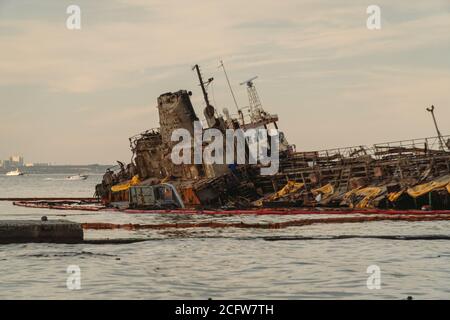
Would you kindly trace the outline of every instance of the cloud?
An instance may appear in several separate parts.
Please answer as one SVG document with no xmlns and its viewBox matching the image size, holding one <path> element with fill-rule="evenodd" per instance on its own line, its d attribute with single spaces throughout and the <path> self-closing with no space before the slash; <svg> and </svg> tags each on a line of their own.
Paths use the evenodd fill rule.
<svg viewBox="0 0 450 320">
<path fill-rule="evenodd" d="M 107 161 L 116 157 L 127 158 L 126 137 L 158 124 L 154 106 L 157 96 L 163 92 L 187 89 L 194 91 L 193 99 L 198 114 L 202 115 L 202 97 L 190 67 L 197 62 L 206 76 L 214 76 L 214 101 L 218 108 L 226 107 L 233 108 L 233 103 L 221 70 L 217 68 L 218 59 L 224 59 L 240 105 L 248 104 L 245 89 L 236 84 L 254 75 L 258 75 L 257 85 L 265 107 L 278 113 L 289 139 L 303 148 L 319 149 L 323 147 L 375 142 L 382 138 L 426 133 L 428 126 L 412 128 L 410 124 L 420 126 L 424 116 L 422 108 L 435 102 L 443 120 L 450 115 L 444 108 L 450 101 L 447 89 L 450 85 L 448 53 L 450 49 L 450 5 L 447 0 L 418 1 L 402 4 L 384 0 L 377 1 L 382 9 L 382 30 L 370 32 L 365 26 L 367 1 L 262 0 L 245 2 L 234 0 L 224 2 L 197 0 L 186 3 L 170 0 L 140 0 L 90 1 L 78 0 L 82 10 L 82 31 L 70 31 L 65 28 L 65 1 L 2 1 L 0 28 L 0 86 L 4 113 L 0 122 L 0 149 L 7 153 L 13 147 L 4 137 L 4 131 L 13 133 L 16 147 L 30 149 L 30 136 L 37 140 L 46 138 L 61 129 L 65 141 L 81 146 L 81 140 L 89 152 L 70 154 L 72 160 L 92 162 Z M 58 155 L 50 149 L 34 150 L 32 156 L 44 161 L 63 160 L 71 151 Z M 20 130 L 10 123 L 20 122 L 22 126 L 41 130 Z M 313 139 L 303 140 L 319 129 Z M 51 145 L 56 149 L 59 141 L 55 138 Z M 109 151 L 98 152 L 99 145 Z M 65 123 L 67 116 L 74 120 Z M 372 131 L 363 130 L 372 125 Z"/>
<path fill-rule="evenodd" d="M 134 82 L 151 78 L 160 78 L 161 74 L 141 74 L 142 70 L 167 67 L 220 57 L 238 55 L 251 61 L 243 67 L 296 63 L 304 63 L 404 51 L 449 40 L 446 30 L 450 28 L 450 13 L 441 13 L 393 24 L 385 23 L 379 32 L 368 31 L 365 27 L 365 12 L 362 5 L 351 5 L 343 8 L 332 5 L 330 10 L 326 5 L 319 6 L 310 1 L 299 4 L 296 0 L 277 3 L 270 1 L 258 1 L 258 5 L 252 4 L 243 5 L 240 1 L 232 0 L 225 4 L 208 1 L 194 1 L 190 6 L 181 6 L 177 1 L 125 1 L 131 5 L 147 9 L 151 14 L 152 19 L 134 21 L 132 15 L 128 20 L 124 18 L 120 21 L 108 21 L 103 24 L 96 23 L 96 15 L 102 21 L 101 10 L 82 9 L 83 17 L 88 17 L 81 31 L 69 31 L 60 23 L 41 21 L 36 17 L 32 20 L 7 20 L 0 23 L 0 29 L 20 28 L 20 32 L 13 37 L 0 37 L 1 46 L 7 48 L 0 64 L 0 72 L 5 75 L 0 79 L 0 84 L 23 83 L 46 83 L 51 90 L 74 92 L 90 92 L 108 88 L 130 85 L 128 81 L 123 81 L 124 76 L 135 75 Z M 125 3 L 119 1 L 105 6 L 110 13 L 122 10 Z M 252 60 L 264 51 L 266 55 Z"/>
</svg>

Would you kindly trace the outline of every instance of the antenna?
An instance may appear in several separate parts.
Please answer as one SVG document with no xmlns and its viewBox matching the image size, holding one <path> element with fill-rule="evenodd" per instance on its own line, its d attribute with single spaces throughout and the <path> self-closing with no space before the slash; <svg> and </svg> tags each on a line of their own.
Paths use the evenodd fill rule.
<svg viewBox="0 0 450 320">
<path fill-rule="evenodd" d="M 220 63 L 219 68 L 221 67 L 223 70 L 229 87 L 231 94 L 233 98 L 234 103 L 238 112 L 240 110 L 238 105 L 232 88 L 226 71 L 223 60 L 220 60 Z"/>
<path fill-rule="evenodd" d="M 434 114 L 434 110 L 435 108 L 433 104 L 430 108 L 426 108 L 427 111 L 431 113 L 434 123 L 437 133 L 440 146 L 441 150 L 445 151 L 444 147 L 444 144 L 443 139 L 437 124 L 436 118 Z"/>
<path fill-rule="evenodd" d="M 240 83 L 240 85 L 248 84 L 247 85 L 248 87 L 252 87 L 253 85 L 253 81 L 257 79 L 258 77 L 259 76 L 255 76 L 251 78 L 250 79 Z"/>
<path fill-rule="evenodd" d="M 250 111 L 253 117 L 256 117 L 258 113 L 260 114 L 262 110 L 262 106 L 256 88 L 253 83 L 254 80 L 258 78 L 258 76 L 255 76 L 245 81 L 240 83 L 240 85 L 242 85 L 246 84 L 247 86 L 247 90 L 249 102 Z"/>
</svg>

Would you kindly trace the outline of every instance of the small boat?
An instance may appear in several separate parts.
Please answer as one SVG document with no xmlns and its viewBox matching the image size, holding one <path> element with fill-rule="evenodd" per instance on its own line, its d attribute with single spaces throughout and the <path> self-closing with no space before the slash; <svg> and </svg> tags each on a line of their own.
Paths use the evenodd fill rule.
<svg viewBox="0 0 450 320">
<path fill-rule="evenodd" d="M 65 179 L 67 180 L 76 181 L 82 180 L 86 180 L 88 177 L 88 175 L 84 175 L 78 174 L 79 175 L 69 176 Z"/>
<path fill-rule="evenodd" d="M 18 168 L 14 171 L 11 171 L 6 173 L 6 176 L 20 176 L 24 175 Z"/>
</svg>

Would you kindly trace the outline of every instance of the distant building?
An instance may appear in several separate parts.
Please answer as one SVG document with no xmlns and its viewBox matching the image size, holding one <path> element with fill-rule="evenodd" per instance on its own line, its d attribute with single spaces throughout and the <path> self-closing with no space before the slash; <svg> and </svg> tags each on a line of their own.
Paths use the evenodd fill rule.
<svg viewBox="0 0 450 320">
<path fill-rule="evenodd" d="M 12 156 L 11 156 L 9 160 L 10 160 L 11 165 L 16 166 L 23 166 L 24 162 L 24 160 L 23 156 L 18 155 L 14 155 Z"/>
<path fill-rule="evenodd" d="M 11 167 L 11 161 L 9 160 L 4 160 L 3 162 L 2 160 L 3 166 L 4 168 L 8 168 Z"/>
</svg>

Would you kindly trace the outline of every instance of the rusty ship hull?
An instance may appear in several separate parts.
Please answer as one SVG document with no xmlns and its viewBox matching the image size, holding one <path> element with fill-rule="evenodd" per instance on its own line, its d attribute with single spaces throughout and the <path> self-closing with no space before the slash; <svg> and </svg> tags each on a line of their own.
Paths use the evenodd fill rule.
<svg viewBox="0 0 450 320">
<path fill-rule="evenodd" d="M 119 162 L 118 170 L 105 172 L 102 183 L 96 186 L 96 193 L 106 206 L 129 203 L 129 189 L 132 185 L 151 186 L 162 182 L 172 184 L 178 191 L 186 208 L 203 208 L 222 209 L 268 207 L 312 207 L 335 208 L 343 207 L 362 209 L 378 208 L 450 210 L 450 136 L 442 136 L 344 148 L 307 152 L 298 151 L 283 138 L 279 152 L 279 171 L 273 175 L 260 175 L 261 163 L 236 165 L 216 164 L 187 164 L 175 165 L 171 160 L 170 155 L 175 143 L 171 139 L 172 131 L 182 128 L 194 135 L 193 122 L 199 120 L 190 99 L 191 92 L 181 90 L 162 94 L 157 100 L 160 127 L 149 130 L 130 138 L 132 161 L 126 165 Z M 215 128 L 223 132 L 227 129 L 273 128 L 278 130 L 278 116 L 265 111 L 249 90 L 250 104 L 247 115 L 241 109 L 235 118 L 225 110 L 222 116 L 210 103 L 200 72 L 197 68 L 206 104 L 204 111 L 206 128 Z"/>
</svg>

